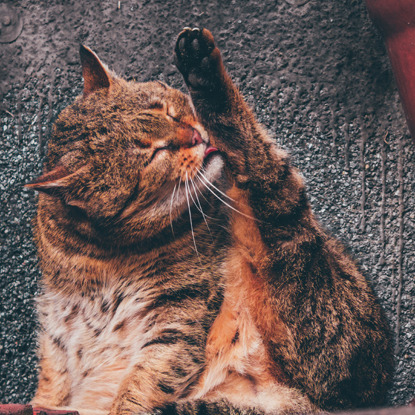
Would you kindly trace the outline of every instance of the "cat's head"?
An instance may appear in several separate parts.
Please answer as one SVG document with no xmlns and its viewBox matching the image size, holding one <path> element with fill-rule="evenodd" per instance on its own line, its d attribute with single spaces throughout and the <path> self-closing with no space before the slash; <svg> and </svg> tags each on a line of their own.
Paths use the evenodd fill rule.
<svg viewBox="0 0 415 415">
<path fill-rule="evenodd" d="M 221 176 L 223 161 L 216 149 L 210 144 L 208 135 L 197 119 L 188 96 L 160 82 L 139 83 L 125 81 L 107 69 L 90 49 L 81 46 L 81 57 L 84 81 L 83 95 L 61 113 L 54 126 L 48 149 L 48 155 L 44 174 L 27 186 L 41 192 L 40 203 L 58 203 L 65 215 L 73 216 L 86 232 L 90 232 L 94 225 L 104 226 L 107 232 L 119 233 L 132 240 L 146 238 L 168 226 L 171 221 L 184 214 L 193 200 L 192 193 L 205 191 L 204 180 L 213 182 Z"/>
</svg>

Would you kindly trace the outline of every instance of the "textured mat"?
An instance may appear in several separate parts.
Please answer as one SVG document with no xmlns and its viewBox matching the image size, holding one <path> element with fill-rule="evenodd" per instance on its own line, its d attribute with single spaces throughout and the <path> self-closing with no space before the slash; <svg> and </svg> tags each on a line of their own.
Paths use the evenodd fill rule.
<svg viewBox="0 0 415 415">
<path fill-rule="evenodd" d="M 79 43 L 83 42 L 96 51 L 104 62 L 121 75 L 139 80 L 159 79 L 179 88 L 184 85 L 173 63 L 172 52 L 176 36 L 184 26 L 207 27 L 212 31 L 223 53 L 228 69 L 251 105 L 277 142 L 290 151 L 295 162 L 305 176 L 314 209 L 326 227 L 346 244 L 372 283 L 386 311 L 396 339 L 397 373 L 389 398 L 391 405 L 406 404 L 415 394 L 415 211 L 415 156 L 382 40 L 369 20 L 363 3 L 359 0 L 200 1 L 166 2 L 160 0 L 126 1 L 74 1 L 46 2 L 17 0 L 12 3 L 23 16 L 23 31 L 14 43 L 0 45 L 1 126 L 0 177 L 0 402 L 28 402 L 36 387 L 36 317 L 34 303 L 39 275 L 31 233 L 31 219 L 35 212 L 36 196 L 21 186 L 40 173 L 46 144 L 53 118 L 81 92 L 82 83 L 78 52 Z"/>
</svg>

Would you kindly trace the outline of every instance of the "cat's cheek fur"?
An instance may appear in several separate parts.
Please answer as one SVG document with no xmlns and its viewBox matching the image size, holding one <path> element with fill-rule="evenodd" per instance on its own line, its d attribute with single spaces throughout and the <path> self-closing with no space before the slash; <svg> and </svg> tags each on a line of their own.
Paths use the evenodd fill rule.
<svg viewBox="0 0 415 415">
<path fill-rule="evenodd" d="M 167 191 L 158 190 L 159 197 L 156 205 L 159 216 L 169 215 L 173 220 L 188 209 L 188 204 L 205 191 L 207 181 L 213 184 L 221 177 L 224 166 L 223 158 L 218 154 L 212 154 L 207 161 L 206 165 L 202 167 L 203 163 L 204 145 L 197 149 L 191 149 L 179 156 L 179 160 L 183 159 L 183 166 L 178 162 L 179 167 L 176 169 L 176 173 L 170 173 L 170 183 Z M 198 160 L 195 161 L 196 167 L 188 166 L 186 162 L 191 156 Z M 203 170 L 204 177 L 200 177 L 198 170 Z M 133 208 L 133 205 L 130 209 L 126 210 L 125 214 L 128 215 Z M 196 150 L 199 154 L 188 154 L 190 150 L 194 153 Z M 172 167 L 169 165 L 167 169 Z M 167 157 L 167 154 L 162 156 Z M 151 206 L 148 211 L 151 211 Z"/>
</svg>

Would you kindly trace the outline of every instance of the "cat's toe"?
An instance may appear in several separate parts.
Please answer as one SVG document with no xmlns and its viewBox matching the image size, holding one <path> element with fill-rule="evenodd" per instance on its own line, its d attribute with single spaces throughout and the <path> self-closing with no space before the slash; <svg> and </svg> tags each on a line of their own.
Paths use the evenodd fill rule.
<svg viewBox="0 0 415 415">
<path fill-rule="evenodd" d="M 196 28 L 193 29 L 189 28 L 184 28 L 178 37 L 175 50 L 176 63 L 180 71 L 184 74 L 188 72 L 192 67 L 196 66 L 200 58 L 200 44 L 197 38 L 200 33 L 200 29 Z"/>
<path fill-rule="evenodd" d="M 221 68 L 221 60 L 220 53 L 216 46 L 211 32 L 206 29 L 192 28 L 185 28 L 179 35 L 176 43 L 175 52 L 175 61 L 176 65 L 184 77 L 188 85 L 192 88 L 197 89 L 210 87 L 214 86 Z"/>
</svg>

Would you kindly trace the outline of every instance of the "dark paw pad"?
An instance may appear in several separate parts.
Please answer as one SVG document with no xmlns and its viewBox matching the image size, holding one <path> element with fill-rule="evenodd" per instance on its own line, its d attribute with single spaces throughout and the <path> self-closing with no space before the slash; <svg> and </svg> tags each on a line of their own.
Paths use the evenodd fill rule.
<svg viewBox="0 0 415 415">
<path fill-rule="evenodd" d="M 223 69 L 220 53 L 214 42 L 213 36 L 207 29 L 189 28 L 185 28 L 179 35 L 176 43 L 175 52 L 175 61 L 176 65 L 184 77 L 190 88 L 197 89 L 210 89 L 215 87 L 220 80 Z"/>
</svg>

